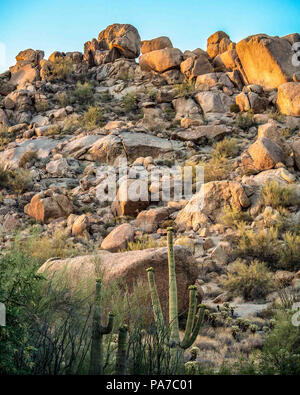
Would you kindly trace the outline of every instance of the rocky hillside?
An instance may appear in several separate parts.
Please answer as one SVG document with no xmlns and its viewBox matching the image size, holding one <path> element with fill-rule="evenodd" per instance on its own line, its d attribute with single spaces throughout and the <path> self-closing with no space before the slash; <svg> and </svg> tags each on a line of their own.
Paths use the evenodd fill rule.
<svg viewBox="0 0 300 395">
<path fill-rule="evenodd" d="M 166 245 L 166 228 L 172 226 L 175 230 L 175 255 L 178 273 L 180 309 L 187 307 L 187 286 L 196 282 L 200 297 L 213 314 L 226 302 L 235 307 L 236 317 L 249 318 L 256 337 L 239 343 L 238 352 L 261 347 L 264 327 L 267 332 L 272 310 L 279 300 L 278 291 L 297 294 L 300 290 L 300 72 L 294 43 L 300 42 L 300 35 L 296 33 L 281 38 L 258 34 L 234 44 L 225 32 L 219 31 L 208 37 L 206 50 L 200 49 L 182 51 L 174 47 L 168 36 L 142 41 L 136 28 L 130 25 L 113 24 L 98 34 L 98 38 L 85 43 L 83 52 L 53 53 L 47 61 L 42 50 L 27 49 L 16 55 L 16 64 L 0 76 L 0 195 L 1 250 L 4 255 L 18 238 L 23 243 L 35 236 L 31 253 L 46 262 L 41 269 L 55 270 L 64 267 L 73 282 L 95 277 L 95 253 L 106 268 L 107 281 L 120 277 L 132 285 L 136 279 L 146 280 L 145 268 L 153 266 L 159 274 L 159 292 L 163 295 L 167 288 Z M 205 193 L 202 211 L 192 212 L 188 209 L 197 195 L 190 198 L 152 201 L 150 197 L 142 201 L 123 200 L 121 191 L 128 190 L 135 177 L 126 184 L 118 166 L 125 157 L 130 169 L 139 173 L 140 187 L 162 196 L 168 186 L 163 178 L 154 183 L 140 175 L 151 170 L 165 171 L 174 166 L 204 166 L 205 185 L 199 193 Z M 226 355 L 226 331 L 233 326 L 218 322 L 223 328 L 223 339 L 208 332 L 200 339 L 207 363 L 213 366 Z M 112 202 L 99 199 L 98 187 L 114 169 L 116 173 L 117 194 Z"/>
</svg>

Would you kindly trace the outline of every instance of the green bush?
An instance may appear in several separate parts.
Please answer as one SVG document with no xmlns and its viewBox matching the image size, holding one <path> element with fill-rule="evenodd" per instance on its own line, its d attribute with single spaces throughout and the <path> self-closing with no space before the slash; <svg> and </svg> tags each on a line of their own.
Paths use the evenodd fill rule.
<svg viewBox="0 0 300 395">
<path fill-rule="evenodd" d="M 254 119 L 254 115 L 252 111 L 250 110 L 247 112 L 238 114 L 237 118 L 236 119 L 236 123 L 237 127 L 239 127 L 245 130 L 246 131 L 248 131 L 252 125 L 253 126 L 255 124 Z"/>
<path fill-rule="evenodd" d="M 266 264 L 257 260 L 253 260 L 249 265 L 238 260 L 232 264 L 232 265 L 227 274 L 227 279 L 222 281 L 224 288 L 230 292 L 234 296 L 243 296 L 247 300 L 251 300 L 264 297 L 269 293 L 274 290 L 274 282 L 273 275 L 266 266 Z"/>
<path fill-rule="evenodd" d="M 195 87 L 193 81 L 191 80 L 187 80 L 182 83 L 175 86 L 176 90 L 176 95 L 179 96 L 186 96 L 191 94 L 195 91 Z"/>
<path fill-rule="evenodd" d="M 94 89 L 91 83 L 87 82 L 83 83 L 78 82 L 74 91 L 73 92 L 73 100 L 77 101 L 82 104 L 88 104 L 92 102 L 93 101 Z"/>
<path fill-rule="evenodd" d="M 3 188 L 7 188 L 13 192 L 20 194 L 29 189 L 30 185 L 31 187 L 32 180 L 28 170 L 27 170 L 20 168 L 14 170 L 8 169 L 3 168 L 5 167 L 0 166 L 0 187 Z"/>
<path fill-rule="evenodd" d="M 103 125 L 103 121 L 104 121 L 102 110 L 100 107 L 94 106 L 89 106 L 88 110 L 83 114 L 82 118 L 83 126 L 88 130 L 92 130 Z"/>
<path fill-rule="evenodd" d="M 135 93 L 131 92 L 132 93 L 128 93 L 122 97 L 121 102 L 121 104 L 125 112 L 133 112 L 137 110 L 138 108 L 138 102 L 137 97 Z"/>
<path fill-rule="evenodd" d="M 50 67 L 48 73 L 46 74 L 46 78 L 50 81 L 56 79 L 62 80 L 65 79 L 72 73 L 73 69 L 73 63 L 70 57 L 57 57 L 53 62 L 49 62 Z"/>
<path fill-rule="evenodd" d="M 232 157 L 236 156 L 239 150 L 238 142 L 236 138 L 224 138 L 224 139 L 217 143 L 213 146 L 214 149 L 212 153 L 212 157 L 214 158 L 221 159 L 225 157 L 225 158 Z"/>
<path fill-rule="evenodd" d="M 262 204 L 266 206 L 271 206 L 272 208 L 285 207 L 292 206 L 290 205 L 296 204 L 296 195 L 294 191 L 292 186 L 284 186 L 280 185 L 277 181 L 272 180 L 264 184 L 263 188 L 261 189 L 260 196 Z"/>
</svg>

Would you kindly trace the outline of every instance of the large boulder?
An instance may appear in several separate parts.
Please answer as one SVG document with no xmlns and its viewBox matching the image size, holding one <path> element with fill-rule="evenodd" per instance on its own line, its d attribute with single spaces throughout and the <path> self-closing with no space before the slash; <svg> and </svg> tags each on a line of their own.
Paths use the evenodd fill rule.
<svg viewBox="0 0 300 395">
<path fill-rule="evenodd" d="M 279 162 L 284 162 L 284 154 L 280 146 L 273 141 L 266 138 L 259 138 L 248 148 L 248 152 L 253 162 L 254 167 L 259 171 L 271 169 Z"/>
<path fill-rule="evenodd" d="M 221 92 L 205 91 L 203 92 L 199 92 L 195 94 L 195 99 L 201 107 L 204 113 L 208 113 L 212 112 L 217 113 L 224 113 L 229 111 L 232 104 L 234 104 L 234 98 Z"/>
<path fill-rule="evenodd" d="M 281 113 L 290 116 L 300 116 L 300 82 L 289 82 L 279 86 L 278 88 L 277 105 Z"/>
<path fill-rule="evenodd" d="M 180 65 L 183 59 L 183 54 L 179 49 L 175 48 L 165 48 L 163 49 L 157 50 L 146 53 L 140 56 L 139 61 L 140 66 L 143 71 L 150 71 L 152 70 L 161 73 L 174 68 L 179 68 Z"/>
<path fill-rule="evenodd" d="M 101 245 L 101 248 L 108 251 L 113 252 L 117 252 L 127 247 L 128 242 L 133 240 L 135 232 L 133 227 L 129 224 L 125 223 L 118 226 L 107 235 L 103 241 Z"/>
<path fill-rule="evenodd" d="M 172 42 L 171 41 L 168 37 L 164 36 L 163 36 L 149 40 L 143 40 L 141 43 L 141 53 L 143 54 L 157 50 L 163 49 L 166 48 L 173 48 Z"/>
<path fill-rule="evenodd" d="M 193 228 L 196 232 L 202 224 L 210 221 L 214 222 L 228 205 L 239 210 L 249 207 L 250 202 L 244 189 L 240 183 L 232 181 L 227 181 L 213 181 L 202 185 L 200 191 L 192 197 L 188 204 L 179 213 L 176 218 L 176 224 L 181 228 L 188 229 Z"/>
<path fill-rule="evenodd" d="M 127 285 L 131 289 L 134 284 L 141 283 L 148 291 L 148 285 L 146 269 L 150 267 L 154 267 L 157 288 L 164 313 L 167 310 L 169 286 L 168 281 L 168 252 L 166 247 L 118 253 L 112 253 L 105 251 L 101 251 L 96 255 L 84 256 L 62 260 L 48 260 L 38 271 L 51 278 L 52 275 L 63 275 L 66 282 L 70 289 L 76 289 L 76 287 L 85 287 L 94 286 L 96 278 L 102 273 L 104 285 L 117 281 Z M 197 276 L 197 268 L 192 254 L 189 249 L 182 246 L 175 246 L 174 251 L 176 266 L 176 273 L 178 296 L 178 303 L 179 311 L 182 312 L 188 308 L 188 287 L 196 282 Z M 149 316 L 149 308 L 151 312 L 151 301 L 149 296 L 148 306 L 145 306 L 145 311 Z"/>
<path fill-rule="evenodd" d="M 94 39 L 85 43 L 84 48 L 84 60 L 89 63 L 90 66 L 98 65 L 112 62 L 119 58 L 123 58 L 134 59 L 139 56 L 141 43 L 139 34 L 136 28 L 129 24 L 114 24 L 109 26 L 104 30 L 99 33 L 98 40 Z"/>
<path fill-rule="evenodd" d="M 234 45 L 227 34 L 222 31 L 218 31 L 213 34 L 207 39 L 207 51 L 208 55 L 212 58 L 215 58 L 216 56 L 221 54 L 230 49 L 233 49 Z"/>
<path fill-rule="evenodd" d="M 142 133 L 121 132 L 119 135 L 108 135 L 97 140 L 90 148 L 86 157 L 89 160 L 97 160 L 103 163 L 114 164 L 119 158 L 126 157 L 130 161 L 142 156 L 152 156 L 153 158 L 157 158 L 163 155 L 166 158 L 174 158 L 181 153 L 182 144 L 178 142 L 172 141 L 148 134 Z"/>
<path fill-rule="evenodd" d="M 11 76 L 10 83 L 14 85 L 18 86 L 18 88 L 22 88 L 26 83 L 31 83 L 39 79 L 40 75 L 39 69 L 39 65 L 44 56 L 44 52 L 40 50 L 26 49 L 28 50 L 21 51 L 16 57 L 17 62 L 15 66 L 10 67 Z"/>
<path fill-rule="evenodd" d="M 170 213 L 170 209 L 167 207 L 159 207 L 161 208 L 147 210 L 140 212 L 136 219 L 136 226 L 142 229 L 144 232 L 151 233 L 155 232 L 161 223 L 167 219 L 168 219 Z"/>
<path fill-rule="evenodd" d="M 205 54 L 200 54 L 202 55 L 187 58 L 187 59 L 182 62 L 180 66 L 181 71 L 185 76 L 188 79 L 192 79 L 204 74 L 211 73 L 214 71 L 213 67 L 210 62 L 209 63 L 208 56 Z"/>
<path fill-rule="evenodd" d="M 292 52 L 291 45 L 287 40 L 269 36 L 264 34 L 257 34 L 259 35 L 250 36 L 243 40 L 237 43 L 236 48 L 237 53 L 246 76 L 249 83 L 262 85 L 265 89 L 274 89 L 287 82 L 292 80 L 293 74 L 297 71 L 295 66 L 292 63 Z"/>
<path fill-rule="evenodd" d="M 177 138 L 183 141 L 191 141 L 195 143 L 204 143 L 208 141 L 211 141 L 222 138 L 228 134 L 232 133 L 232 129 L 225 125 L 204 125 L 195 128 L 191 130 L 180 130 L 175 134 Z"/>
<path fill-rule="evenodd" d="M 72 203 L 70 199 L 65 195 L 50 190 L 41 192 L 33 196 L 30 203 L 24 207 L 24 212 L 30 216 L 41 222 L 46 223 L 53 219 L 67 217 L 71 214 L 74 208 Z"/>
</svg>

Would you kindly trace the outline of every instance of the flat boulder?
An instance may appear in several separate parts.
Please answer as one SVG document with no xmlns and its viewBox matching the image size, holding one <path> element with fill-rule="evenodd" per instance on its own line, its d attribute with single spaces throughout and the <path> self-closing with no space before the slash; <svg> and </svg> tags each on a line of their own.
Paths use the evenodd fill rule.
<svg viewBox="0 0 300 395">
<path fill-rule="evenodd" d="M 219 215 L 223 213 L 224 207 L 228 206 L 241 210 L 250 206 L 250 202 L 246 193 L 243 187 L 240 183 L 233 181 L 227 181 L 213 181 L 202 185 L 200 191 L 193 196 L 189 202 L 179 213 L 176 218 L 176 223 L 180 228 L 198 230 L 201 225 L 206 223 L 215 222 Z"/>
<path fill-rule="evenodd" d="M 32 152 L 36 152 L 37 158 L 42 159 L 48 157 L 52 149 L 54 149 L 61 142 L 58 140 L 53 140 L 46 137 L 38 137 L 40 138 L 30 140 L 26 140 L 20 143 L 15 145 L 15 147 L 6 150 L 0 153 L 0 162 L 3 166 L 11 168 L 15 168 L 19 166 L 19 161 L 23 154 L 29 151 Z"/>
<path fill-rule="evenodd" d="M 279 86 L 278 88 L 277 105 L 281 113 L 290 116 L 300 116 L 300 82 L 289 82 Z"/>
<path fill-rule="evenodd" d="M 108 251 L 113 252 L 117 252 L 127 247 L 128 242 L 133 240 L 135 232 L 133 227 L 129 224 L 125 223 L 118 226 L 107 235 L 103 241 L 101 245 L 101 248 Z"/>
<path fill-rule="evenodd" d="M 168 48 L 173 48 L 172 42 L 169 38 L 165 36 L 161 36 L 150 40 L 145 40 L 141 41 L 141 53 L 144 54 L 157 50 Z"/>
<path fill-rule="evenodd" d="M 249 83 L 262 85 L 265 89 L 274 89 L 287 82 L 292 80 L 293 74 L 297 71 L 295 66 L 292 63 L 292 50 L 291 45 L 288 40 L 282 39 L 278 37 L 272 37 L 265 34 L 259 34 L 257 35 L 249 36 L 236 44 L 236 50 L 244 72 Z"/>
<path fill-rule="evenodd" d="M 194 95 L 195 99 L 201 107 L 204 113 L 208 113 L 212 112 L 217 113 L 224 113 L 229 111 L 232 104 L 234 104 L 234 98 L 223 93 L 219 92 L 207 91 L 199 92 Z"/>
<path fill-rule="evenodd" d="M 168 70 L 176 68 L 180 68 L 179 67 L 183 59 L 183 54 L 179 49 L 175 48 L 166 48 L 157 50 L 146 53 L 140 56 L 139 61 L 140 66 L 143 71 L 154 71 L 159 73 L 163 73 Z"/>
<path fill-rule="evenodd" d="M 202 126 L 198 126 L 191 130 L 182 131 L 178 131 L 175 135 L 177 138 L 183 141 L 191 141 L 197 143 L 204 143 L 204 142 L 223 138 L 223 137 L 232 132 L 231 128 L 225 125 L 204 125 Z"/>
</svg>

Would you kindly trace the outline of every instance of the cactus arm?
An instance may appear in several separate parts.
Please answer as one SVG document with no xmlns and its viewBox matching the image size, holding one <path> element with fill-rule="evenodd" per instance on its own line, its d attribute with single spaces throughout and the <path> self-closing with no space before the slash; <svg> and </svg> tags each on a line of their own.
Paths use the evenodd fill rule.
<svg viewBox="0 0 300 395">
<path fill-rule="evenodd" d="M 118 347 L 116 361 L 116 374 L 119 375 L 125 375 L 126 373 L 126 351 L 127 341 L 128 327 L 125 325 L 119 328 L 118 343 Z"/>
<path fill-rule="evenodd" d="M 154 277 L 154 272 L 153 268 L 148 268 L 147 271 L 150 290 L 152 303 L 154 318 L 157 326 L 160 331 L 164 326 L 164 319 L 161 306 L 157 289 Z"/>
<path fill-rule="evenodd" d="M 103 335 L 111 332 L 113 328 L 114 315 L 110 313 L 108 323 L 106 327 L 103 327 L 101 324 L 102 319 L 101 296 L 102 283 L 101 279 L 96 279 L 96 287 L 94 307 L 94 311 L 92 325 L 92 338 L 91 342 L 90 363 L 90 368 L 89 373 L 92 375 L 103 375 L 103 356 L 104 352 L 103 347 Z"/>
<path fill-rule="evenodd" d="M 197 287 L 195 286 L 190 286 L 189 289 L 189 306 L 187 322 L 184 337 L 181 343 L 186 344 L 190 338 L 191 337 L 194 326 L 196 313 L 197 313 Z"/>
<path fill-rule="evenodd" d="M 180 346 L 182 347 L 180 348 L 186 349 L 190 347 L 195 341 L 199 333 L 199 331 L 203 323 L 205 314 L 205 309 L 206 309 L 204 305 L 200 305 L 199 308 L 196 318 L 196 324 L 189 339 L 188 338 L 185 342 L 183 341 Z"/>
<path fill-rule="evenodd" d="M 111 312 L 109 312 L 108 323 L 106 326 L 101 326 L 100 330 L 101 334 L 109 334 L 113 330 L 114 320 L 114 314 Z"/>
<path fill-rule="evenodd" d="M 177 285 L 176 281 L 175 262 L 173 244 L 173 228 L 167 228 L 168 252 L 168 256 L 169 278 L 169 317 L 170 337 L 170 341 L 176 343 L 174 344 L 179 344 L 180 340 L 179 332 L 178 311 Z"/>
</svg>

